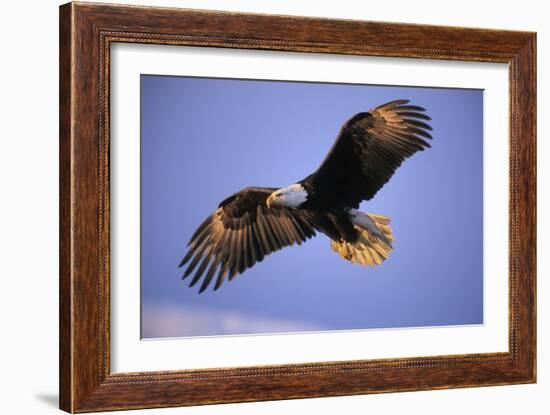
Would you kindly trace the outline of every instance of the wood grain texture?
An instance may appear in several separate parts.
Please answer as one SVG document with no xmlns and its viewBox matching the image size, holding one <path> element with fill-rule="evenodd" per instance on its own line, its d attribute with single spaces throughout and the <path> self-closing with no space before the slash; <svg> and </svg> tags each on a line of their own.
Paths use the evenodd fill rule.
<svg viewBox="0 0 550 415">
<path fill-rule="evenodd" d="M 71 122 L 73 118 L 71 106 L 72 99 L 71 88 L 72 23 L 69 7 L 60 8 L 59 69 L 59 100 L 60 106 L 59 121 L 60 143 L 59 166 L 60 171 L 59 180 L 60 195 L 59 204 L 59 235 L 60 249 L 59 268 L 60 272 L 59 295 L 59 347 L 60 351 L 59 372 L 61 377 L 59 399 L 60 407 L 71 411 L 73 401 L 72 397 L 73 371 L 71 366 L 72 358 L 72 336 L 71 303 L 73 290 L 71 288 L 71 239 L 70 235 L 71 219 L 71 147 L 72 135 Z"/>
<path fill-rule="evenodd" d="M 535 318 L 536 192 L 536 108 L 536 37 L 534 33 L 417 25 L 199 11 L 176 9 L 71 3 L 60 8 L 60 407 L 69 412 L 79 412 L 328 396 L 534 382 L 536 377 Z M 110 373 L 109 332 L 109 271 L 110 258 L 109 235 L 109 91 L 110 45 L 115 42 L 163 44 L 419 58 L 509 63 L 510 72 L 510 313 L 509 352 L 416 358 L 294 364 L 278 366 L 135 373 Z"/>
</svg>

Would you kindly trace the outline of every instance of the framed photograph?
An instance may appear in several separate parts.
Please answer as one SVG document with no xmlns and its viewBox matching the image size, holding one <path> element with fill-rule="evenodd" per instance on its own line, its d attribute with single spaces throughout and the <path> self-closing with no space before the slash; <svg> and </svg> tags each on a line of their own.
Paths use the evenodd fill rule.
<svg viewBox="0 0 550 415">
<path fill-rule="evenodd" d="M 60 8 L 60 407 L 68 413 L 527 383 L 536 382 L 536 210 L 536 34 L 524 32 L 69 2 Z"/>
</svg>

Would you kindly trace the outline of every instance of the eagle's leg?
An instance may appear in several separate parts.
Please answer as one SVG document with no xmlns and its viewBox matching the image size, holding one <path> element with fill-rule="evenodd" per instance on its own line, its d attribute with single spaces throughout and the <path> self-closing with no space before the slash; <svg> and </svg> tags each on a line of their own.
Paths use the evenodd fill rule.
<svg viewBox="0 0 550 415">
<path fill-rule="evenodd" d="M 390 218 L 385 216 L 370 214 L 353 209 L 348 211 L 353 224 L 362 228 L 372 235 L 377 237 L 391 247 L 391 242 L 393 239 L 391 228 L 389 226 Z"/>
<path fill-rule="evenodd" d="M 356 241 L 352 242 L 342 241 L 332 241 L 331 246 L 332 250 L 340 254 L 341 257 L 354 263 L 373 266 L 378 265 L 384 261 L 389 255 L 392 249 L 393 236 L 391 227 L 389 226 L 390 218 L 383 216 L 361 212 L 351 209 L 347 212 L 359 236 Z"/>
</svg>

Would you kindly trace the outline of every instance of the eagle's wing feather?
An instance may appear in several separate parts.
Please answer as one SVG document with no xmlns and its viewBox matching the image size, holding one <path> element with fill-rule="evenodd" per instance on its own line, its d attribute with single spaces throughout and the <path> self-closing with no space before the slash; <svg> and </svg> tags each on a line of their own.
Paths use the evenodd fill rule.
<svg viewBox="0 0 550 415">
<path fill-rule="evenodd" d="M 182 278 L 187 278 L 196 270 L 189 286 L 195 285 L 204 276 L 199 292 L 205 291 L 217 273 L 214 289 L 218 289 L 226 278 L 232 279 L 239 273 L 243 272 L 273 252 L 296 243 L 300 244 L 315 235 L 315 230 L 305 214 L 298 210 L 275 206 L 268 208 L 265 203 L 269 195 L 276 189 L 266 188 L 247 188 L 224 200 L 219 206 L 197 229 L 188 243 L 188 251 L 179 267 L 189 263 Z"/>
<path fill-rule="evenodd" d="M 396 100 L 377 107 L 369 111 L 357 114 L 344 124 L 334 144 L 317 171 L 308 178 L 312 191 L 330 208 L 358 207 L 361 201 L 371 199 L 377 192 L 391 177 L 404 160 L 419 151 L 431 146 L 424 140 L 432 138 L 428 131 L 433 129 L 423 121 L 429 121 L 430 117 L 423 113 L 425 109 L 415 105 L 408 105 L 409 100 Z"/>
</svg>

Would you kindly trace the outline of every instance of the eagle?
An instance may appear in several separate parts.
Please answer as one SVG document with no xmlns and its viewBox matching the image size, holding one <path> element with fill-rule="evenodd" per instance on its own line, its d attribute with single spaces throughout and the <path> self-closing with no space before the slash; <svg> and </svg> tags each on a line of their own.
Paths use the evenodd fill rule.
<svg viewBox="0 0 550 415">
<path fill-rule="evenodd" d="M 179 266 L 187 266 L 182 279 L 192 276 L 189 286 L 195 286 L 202 278 L 199 293 L 203 292 L 215 278 L 214 290 L 218 289 L 226 279 L 231 280 L 274 252 L 295 244 L 300 245 L 320 232 L 330 238 L 332 250 L 351 263 L 372 266 L 379 265 L 389 257 L 394 239 L 389 217 L 358 211 L 360 203 L 372 199 L 389 180 L 404 160 L 430 146 L 426 139 L 431 139 L 431 126 L 426 123 L 430 118 L 423 107 L 409 104 L 409 100 L 398 99 L 357 114 L 344 123 L 332 147 L 316 171 L 296 183 L 283 188 L 263 187 L 247 187 L 223 200 L 214 212 L 209 215 L 195 231 L 188 242 L 186 254 Z"/>
</svg>

